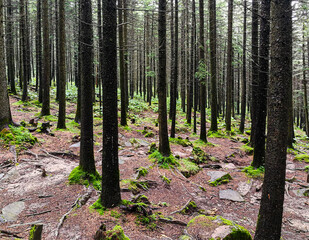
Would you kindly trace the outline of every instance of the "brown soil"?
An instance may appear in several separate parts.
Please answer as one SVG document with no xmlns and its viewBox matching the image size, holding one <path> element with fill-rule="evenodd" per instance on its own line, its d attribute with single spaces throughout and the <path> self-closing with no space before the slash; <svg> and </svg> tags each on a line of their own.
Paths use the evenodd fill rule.
<svg viewBox="0 0 309 240">
<path fill-rule="evenodd" d="M 204 209 L 207 214 L 220 215 L 245 227 L 254 235 L 260 200 L 261 190 L 257 190 L 262 183 L 262 179 L 252 179 L 240 170 L 244 167 L 250 165 L 252 158 L 239 148 L 244 144 L 229 138 L 211 138 L 207 140 L 215 146 L 206 145 L 202 147 L 205 152 L 215 157 L 219 162 L 208 162 L 208 164 L 216 164 L 223 167 L 219 170 L 228 172 L 233 179 L 229 183 L 213 187 L 209 185 L 207 171 L 216 171 L 205 167 L 197 174 L 187 179 L 174 169 L 161 169 L 150 160 L 148 156 L 149 144 L 130 144 L 130 139 L 144 140 L 149 143 L 158 141 L 158 129 L 150 119 L 156 119 L 157 115 L 151 111 L 135 113 L 138 118 L 138 124 L 129 124 L 130 130 L 119 127 L 119 145 L 120 171 L 121 179 L 135 178 L 135 170 L 140 167 L 150 167 L 149 174 L 140 180 L 154 180 L 158 185 L 147 191 L 143 190 L 139 191 L 148 197 L 152 204 L 153 212 L 160 212 L 165 216 L 173 216 L 175 220 L 179 220 L 186 223 L 199 213 L 184 215 L 178 213 L 170 214 L 182 208 L 189 200 L 195 201 L 199 209 Z M 76 199 L 87 191 L 84 185 L 68 185 L 67 178 L 72 169 L 78 165 L 79 148 L 69 148 L 74 142 L 74 138 L 78 133 L 56 130 L 56 123 L 52 122 L 51 129 L 55 136 L 35 132 L 32 134 L 40 140 L 30 150 L 37 154 L 45 154 L 42 149 L 48 152 L 58 152 L 71 151 L 78 156 L 39 156 L 36 160 L 34 155 L 26 154 L 26 150 L 21 151 L 18 155 L 17 163 L 5 168 L 0 167 L 0 173 L 6 174 L 14 168 L 19 174 L 5 181 L 0 179 L 0 209 L 15 201 L 24 201 L 26 207 L 20 214 L 17 221 L 12 222 L 0 223 L 0 229 L 15 233 L 23 239 L 28 239 L 30 224 L 37 221 L 43 224 L 43 239 L 55 239 L 55 234 L 59 221 L 64 214 L 69 211 Z M 89 201 L 83 206 L 72 211 L 60 229 L 58 239 L 92 239 L 102 222 L 106 224 L 107 229 L 112 229 L 117 223 L 122 226 L 126 235 L 132 240 L 163 239 L 178 239 L 183 233 L 185 227 L 180 225 L 156 222 L 156 228 L 152 230 L 136 222 L 137 213 L 126 213 L 118 207 L 107 211 L 102 215 L 88 208 L 99 198 L 99 192 L 94 191 Z M 288 154 L 288 163 L 295 165 L 296 170 L 287 170 L 287 178 L 295 178 L 293 182 L 287 184 L 282 231 L 282 237 L 286 240 L 308 239 L 308 230 L 295 226 L 295 222 L 309 225 L 308 198 L 296 196 L 293 190 L 306 186 L 306 174 L 303 170 L 305 163 L 293 161 L 293 156 Z M 252 186 L 248 194 L 244 196 L 245 202 L 236 202 L 219 199 L 219 191 L 225 189 L 237 190 L 240 183 L 252 181 Z M 20 105 L 13 105 L 18 100 L 11 97 L 13 119 L 17 123 L 22 121 L 29 122 L 40 109 L 29 105 L 22 110 Z M 102 124 L 97 118 L 94 123 L 95 139 L 95 145 L 94 149 L 97 168 L 101 173 Z M 171 144 L 172 152 L 182 158 L 191 157 L 192 147 L 185 147 L 175 144 Z M 7 147 L 2 147 L 0 154 L 0 166 L 4 166 L 15 160 L 14 156 Z M 191 135 L 191 131 L 177 134 L 183 138 L 188 137 L 192 142 L 198 139 L 198 135 Z M 146 127 L 155 133 L 155 137 L 145 138 L 141 131 Z M 75 113 L 75 104 L 68 104 L 67 111 L 67 117 Z M 164 175 L 172 180 L 169 186 L 163 182 L 159 175 Z M 122 192 L 122 199 L 130 200 L 133 194 L 129 192 Z M 122 215 L 117 218 L 111 216 L 111 211 L 118 211 Z M 4 234 L 0 234 L 0 239 L 14 239 L 14 237 Z M 55 102 L 52 106 L 52 114 L 56 117 L 57 109 Z M 46 169 L 47 177 L 42 176 L 42 169 Z M 182 116 L 178 124 L 185 122 Z M 168 206 L 159 206 L 164 201 Z M 203 187 L 206 191 L 201 190 L 199 186 Z M 238 135 L 242 138 L 247 136 Z"/>
</svg>

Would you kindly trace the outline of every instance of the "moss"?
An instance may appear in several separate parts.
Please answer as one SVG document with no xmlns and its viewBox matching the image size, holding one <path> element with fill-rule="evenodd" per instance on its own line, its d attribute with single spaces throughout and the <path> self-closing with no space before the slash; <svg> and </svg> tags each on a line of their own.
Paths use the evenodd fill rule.
<svg viewBox="0 0 309 240">
<path fill-rule="evenodd" d="M 88 187 L 90 183 L 91 183 L 96 190 L 101 190 L 101 177 L 97 170 L 95 174 L 91 174 L 84 171 L 82 169 L 79 165 L 78 167 L 74 168 L 70 174 L 68 180 L 69 180 L 69 184 L 78 184 L 85 185 Z"/>
<path fill-rule="evenodd" d="M 162 168 L 168 169 L 168 168 L 176 166 L 179 166 L 179 164 L 175 158 L 172 154 L 170 156 L 166 157 L 162 155 L 159 151 L 154 151 L 149 157 L 150 159 L 154 159 L 159 165 Z"/>
<path fill-rule="evenodd" d="M 194 147 L 202 147 L 209 146 L 207 147 L 211 146 L 210 147 L 216 146 L 216 145 L 210 142 L 206 142 L 202 140 L 199 139 L 193 142 Z"/>
<path fill-rule="evenodd" d="M 120 218 L 122 214 L 117 212 L 118 211 L 112 210 L 110 214 L 112 218 L 113 217 L 116 218 Z"/>
<path fill-rule="evenodd" d="M 165 175 L 160 175 L 160 177 L 163 181 L 164 182 L 169 185 L 171 183 L 171 179 L 164 176 Z"/>
<path fill-rule="evenodd" d="M 220 131 L 208 131 L 207 136 L 210 138 L 224 138 L 228 137 L 221 132 L 223 131 L 218 130 Z"/>
<path fill-rule="evenodd" d="M 29 235 L 29 240 L 33 240 L 34 239 L 34 235 L 37 228 L 37 226 L 35 225 L 33 225 L 30 230 Z"/>
<path fill-rule="evenodd" d="M 200 147 L 193 147 L 192 152 L 192 154 L 194 158 L 195 163 L 206 163 L 209 159 L 209 155 L 204 152 Z"/>
<path fill-rule="evenodd" d="M 144 135 L 144 136 L 148 138 L 153 137 L 154 137 L 154 133 L 153 132 L 149 132 Z"/>
<path fill-rule="evenodd" d="M 299 154 L 295 156 L 294 160 L 301 161 L 305 161 L 303 162 L 309 163 L 309 155 L 307 154 Z"/>
<path fill-rule="evenodd" d="M 52 122 L 57 122 L 57 120 L 58 120 L 56 116 L 50 115 L 45 115 L 47 116 L 43 116 L 43 120 L 45 121 Z"/>
<path fill-rule="evenodd" d="M 229 181 L 233 178 L 229 175 L 231 174 L 227 174 L 222 177 L 214 181 L 208 183 L 212 186 L 217 186 L 223 184 L 229 183 Z"/>
<path fill-rule="evenodd" d="M 241 226 L 229 220 L 222 218 L 224 217 L 219 216 L 220 219 L 224 225 L 226 225 L 233 226 L 232 233 L 228 235 L 228 236 L 223 239 L 225 240 L 251 240 L 252 238 L 252 237 L 248 230 Z"/>
<path fill-rule="evenodd" d="M 184 147 L 192 146 L 193 145 L 190 141 L 189 139 L 184 139 L 180 137 L 176 138 L 170 138 L 170 142 L 176 144 L 180 145 Z"/>
<path fill-rule="evenodd" d="M 186 177 L 188 178 L 192 176 L 197 174 L 200 170 L 200 168 L 195 163 L 190 161 L 191 160 L 186 159 L 182 159 L 178 162 L 180 162 L 180 167 L 178 168 L 181 173 Z"/>
<path fill-rule="evenodd" d="M 120 225 L 116 225 L 113 229 L 106 232 L 106 236 L 105 240 L 131 240 L 126 236 L 125 236 L 124 232 L 121 226 Z"/>
<path fill-rule="evenodd" d="M 149 170 L 148 169 L 144 167 L 141 167 L 136 170 L 137 174 L 137 179 L 138 179 L 143 176 L 146 176 L 148 174 Z"/>
<path fill-rule="evenodd" d="M 305 167 L 305 171 L 308 172 L 309 172 L 309 165 Z"/>
<path fill-rule="evenodd" d="M 122 189 L 125 188 L 132 192 L 133 194 L 137 194 L 141 191 L 139 190 L 148 190 L 149 186 L 149 185 L 147 181 L 138 181 L 130 179 L 125 179 L 120 181 L 120 186 Z"/>
<path fill-rule="evenodd" d="M 254 149 L 250 146 L 246 144 L 246 145 L 241 146 L 240 150 L 241 148 L 241 150 L 249 155 L 252 155 L 254 151 Z"/>
<path fill-rule="evenodd" d="M 154 214 L 147 216 L 142 215 L 138 215 L 136 218 L 136 219 L 135 223 L 139 225 L 143 225 L 147 227 L 146 228 L 151 230 L 155 230 L 157 227 L 156 221 L 158 220 L 158 215 Z"/>
<path fill-rule="evenodd" d="M 4 128 L 0 133 L 0 138 L 4 143 L 6 145 L 15 145 L 17 150 L 18 151 L 22 149 L 26 149 L 37 142 L 38 142 L 38 139 L 32 135 L 29 131 L 29 130 L 24 127 L 20 126 L 21 127 L 15 127 L 9 124 L 9 128 Z"/>
<path fill-rule="evenodd" d="M 156 147 L 156 143 L 152 143 L 150 144 L 150 148 L 148 152 L 149 153 L 151 153 L 149 154 L 153 153 L 158 150 L 157 145 Z"/>
<path fill-rule="evenodd" d="M 259 178 L 263 177 L 265 170 L 266 169 L 262 166 L 258 168 L 256 168 L 252 166 L 247 166 L 249 167 L 245 167 L 242 171 L 243 172 L 245 172 L 247 176 L 251 177 L 252 178 Z"/>
<path fill-rule="evenodd" d="M 197 211 L 197 206 L 195 202 L 194 201 L 190 201 L 180 213 L 183 214 L 190 214 L 196 211 Z"/>
<path fill-rule="evenodd" d="M 104 214 L 106 210 L 106 209 L 103 205 L 102 207 L 102 202 L 100 197 L 99 199 L 90 206 L 89 209 L 92 209 L 96 211 L 101 215 L 105 215 Z"/>
</svg>

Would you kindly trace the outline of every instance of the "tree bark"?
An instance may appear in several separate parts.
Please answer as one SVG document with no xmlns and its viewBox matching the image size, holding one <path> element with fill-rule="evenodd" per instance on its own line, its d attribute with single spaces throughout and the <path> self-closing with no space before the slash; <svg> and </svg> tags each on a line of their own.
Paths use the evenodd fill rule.
<svg viewBox="0 0 309 240">
<path fill-rule="evenodd" d="M 257 227 L 255 235 L 255 240 L 262 240 L 266 239 L 273 240 L 279 240 L 281 235 L 282 218 L 285 186 L 286 162 L 287 135 L 288 119 L 288 94 L 290 81 L 292 80 L 292 13 L 291 0 L 273 0 L 271 7 L 272 30 L 271 37 L 271 62 L 268 99 L 268 123 L 267 132 L 268 132 L 267 141 L 265 172 L 262 196 Z"/>
</svg>

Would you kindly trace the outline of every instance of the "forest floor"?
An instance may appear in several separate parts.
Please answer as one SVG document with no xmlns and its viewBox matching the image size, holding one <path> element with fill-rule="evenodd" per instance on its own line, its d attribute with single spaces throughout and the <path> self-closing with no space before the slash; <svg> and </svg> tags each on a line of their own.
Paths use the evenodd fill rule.
<svg viewBox="0 0 309 240">
<path fill-rule="evenodd" d="M 174 218 L 169 223 L 154 219 L 144 222 L 139 213 L 126 211 L 122 207 L 106 210 L 103 215 L 89 208 L 99 197 L 99 191 L 92 190 L 90 198 L 85 205 L 77 206 L 68 215 L 59 230 L 58 239 L 92 239 L 103 222 L 109 231 L 117 224 L 121 225 L 126 236 L 133 240 L 168 239 L 177 239 L 186 232 L 187 227 L 182 223 L 187 223 L 201 212 L 211 216 L 219 215 L 245 227 L 254 235 L 260 203 L 263 175 L 252 178 L 242 171 L 244 167 L 249 166 L 252 160 L 249 147 L 244 147 L 249 135 L 236 133 L 228 135 L 224 132 L 224 125 L 219 123 L 221 134 L 213 134 L 208 137 L 208 145 L 198 141 L 198 135 L 192 133 L 192 126 L 185 123 L 185 115 L 178 111 L 177 136 L 188 140 L 194 145 L 185 147 L 175 143 L 170 143 L 173 154 L 181 159 L 194 159 L 193 147 L 200 147 L 207 154 L 208 162 L 200 163 L 197 171 L 188 172 L 193 176 L 185 177 L 186 173 L 176 168 L 162 169 L 149 156 L 150 143 L 158 143 L 158 129 L 156 125 L 157 113 L 157 102 L 150 107 L 138 98 L 130 102 L 128 127 L 119 127 L 119 159 L 121 180 L 148 181 L 149 187 L 139 183 L 132 188 L 124 185 L 129 181 L 122 181 L 122 199 L 130 200 L 134 195 L 143 194 L 149 197 L 151 212 Z M 68 185 L 68 175 L 79 163 L 79 131 L 78 124 L 74 123 L 75 104 L 67 101 L 67 130 L 56 130 L 58 105 L 52 100 L 51 107 L 52 116 L 36 119 L 40 110 L 40 105 L 35 101 L 23 104 L 18 98 L 10 96 L 13 119 L 16 123 L 25 122 L 28 128 L 32 128 L 28 124 L 31 119 L 40 122 L 50 122 L 52 135 L 35 131 L 32 133 L 39 141 L 33 145 L 23 144 L 24 150 L 17 146 L 13 147 L 0 141 L 0 210 L 11 204 L 18 204 L 19 214 L 9 221 L 3 219 L 0 212 L 0 239 L 28 239 L 30 227 L 34 223 L 43 223 L 43 239 L 55 239 L 60 219 L 71 209 L 76 200 L 87 192 L 85 185 Z M 287 161 L 287 177 L 283 219 L 282 234 L 283 240 L 300 240 L 309 239 L 309 198 L 298 193 L 309 188 L 304 161 L 296 161 L 294 156 L 300 152 L 308 154 L 308 141 L 300 130 L 296 130 L 297 141 L 296 150 L 289 150 Z M 99 110 L 95 108 L 94 121 L 94 150 L 97 170 L 101 174 L 102 120 Z M 215 171 L 222 171 L 230 174 L 232 178 L 229 182 L 215 186 L 209 185 L 210 175 Z M 234 201 L 225 199 L 222 195 L 223 190 L 235 190 L 239 195 Z M 181 210 L 189 201 L 194 201 L 198 207 L 182 215 Z M 136 169 L 143 167 L 148 168 L 148 174 L 137 179 Z M 149 137 L 144 137 L 148 132 L 155 135 Z M 233 123 L 236 130 L 238 126 L 236 119 Z M 196 235 L 194 239 L 205 239 Z M 166 178 L 171 179 L 170 183 L 165 182 Z M 14 150 L 18 151 L 16 156 Z"/>
</svg>

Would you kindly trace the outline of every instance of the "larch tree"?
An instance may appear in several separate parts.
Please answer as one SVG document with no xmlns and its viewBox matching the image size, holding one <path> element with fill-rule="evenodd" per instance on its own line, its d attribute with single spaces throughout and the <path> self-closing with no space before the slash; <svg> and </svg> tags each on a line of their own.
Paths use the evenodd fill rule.
<svg viewBox="0 0 309 240">
<path fill-rule="evenodd" d="M 93 147 L 93 103 L 92 99 L 93 87 L 93 40 L 92 17 L 92 9 L 91 0 L 81 0 L 81 10 L 80 27 L 81 35 L 80 39 L 81 43 L 81 86 L 80 84 L 81 92 L 81 132 L 80 155 L 80 166 L 82 170 L 88 173 L 96 173 L 95 165 Z"/>
<path fill-rule="evenodd" d="M 159 133 L 159 151 L 162 155 L 166 156 L 170 156 L 170 148 L 168 136 L 167 110 L 166 101 L 166 0 L 159 0 L 158 28 L 159 53 L 158 68 L 158 85 L 157 89 L 158 93 L 158 111 Z"/>
<path fill-rule="evenodd" d="M 12 122 L 9 100 L 7 88 L 6 69 L 5 63 L 4 44 L 4 37 L 3 16 L 3 9 L 4 5 L 3 4 L 3 0 L 0 0 L 0 131 L 5 127 Z"/>
<path fill-rule="evenodd" d="M 209 28 L 210 50 L 210 67 L 211 89 L 211 122 L 210 131 L 217 131 L 218 129 L 217 117 L 218 113 L 217 108 L 217 37 L 216 16 L 216 0 L 209 0 Z"/>
<path fill-rule="evenodd" d="M 65 23 L 65 0 L 59 0 L 59 84 L 59 89 L 58 93 L 59 101 L 59 108 L 58 121 L 57 128 L 64 129 L 66 128 L 65 120 L 66 118 L 66 64 L 66 59 L 65 55 L 66 51 L 66 44 Z"/>
<path fill-rule="evenodd" d="M 49 23 L 49 13 L 48 0 L 42 0 L 42 7 L 43 37 L 43 76 L 42 83 L 43 81 L 42 88 L 42 105 L 41 116 L 50 115 L 50 80 L 51 76 L 50 67 L 50 54 Z"/>
<path fill-rule="evenodd" d="M 117 23 L 116 4 L 116 0 L 103 0 L 103 59 L 102 68 L 103 90 L 103 142 L 102 165 L 102 181 L 101 202 L 104 207 L 113 207 L 117 205 L 121 202 L 121 198 L 119 180 L 118 146 L 118 130 L 117 107 L 117 31 Z"/>
<path fill-rule="evenodd" d="M 261 203 L 255 236 L 254 240 L 262 240 L 266 239 L 273 240 L 279 240 L 281 236 L 282 219 L 285 187 L 286 164 L 287 142 L 288 114 L 288 97 L 289 85 L 292 78 L 292 13 L 291 0 L 273 0 L 271 6 L 271 17 L 272 21 L 271 26 L 271 51 L 270 56 L 271 60 L 269 85 L 268 94 L 268 111 L 267 142 L 265 166 L 265 172 L 262 195 Z"/>
<path fill-rule="evenodd" d="M 269 75 L 269 45 L 270 23 L 270 0 L 262 0 L 260 6 L 260 13 L 261 17 L 260 20 L 260 30 L 259 65 L 259 71 L 257 91 L 257 101 L 258 103 L 256 113 L 256 126 L 254 148 L 254 152 L 252 166 L 257 168 L 264 165 L 265 159 L 265 138 L 267 107 L 267 90 Z"/>
<path fill-rule="evenodd" d="M 228 3 L 228 36 L 227 57 L 227 66 L 226 87 L 226 114 L 225 119 L 226 127 L 226 131 L 231 131 L 231 122 L 232 102 L 232 96 L 233 76 L 232 68 L 233 54 L 233 43 L 232 39 L 233 19 L 233 0 L 229 0 Z"/>
</svg>

